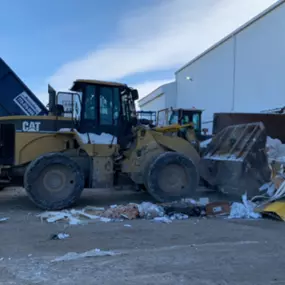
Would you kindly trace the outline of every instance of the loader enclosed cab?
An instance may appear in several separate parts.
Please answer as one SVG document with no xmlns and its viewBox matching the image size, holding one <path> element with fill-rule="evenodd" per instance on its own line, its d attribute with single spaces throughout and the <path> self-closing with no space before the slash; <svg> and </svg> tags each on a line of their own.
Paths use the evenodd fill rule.
<svg viewBox="0 0 285 285">
<path fill-rule="evenodd" d="M 177 130 L 177 135 L 185 139 L 191 143 L 195 147 L 198 152 L 200 151 L 199 142 L 200 142 L 210 137 L 204 134 L 201 128 L 201 124 L 202 110 L 196 109 L 178 109 L 169 108 L 158 111 L 157 120 L 157 127 L 162 129 L 160 130 L 166 132 L 169 130 L 171 131 L 175 129 Z"/>
<path fill-rule="evenodd" d="M 70 90 L 66 92 L 61 91 L 56 93 L 54 89 L 49 87 L 50 106 L 53 111 L 50 113 L 70 118 L 73 121 L 74 127 L 79 133 L 91 133 L 100 135 L 100 134 L 104 133 L 112 135 L 118 139 L 119 144 L 124 144 L 123 141 L 132 134 L 132 126 L 135 126 L 137 121 L 135 111 L 135 107 L 134 103 L 138 96 L 137 90 L 128 87 L 127 85 L 119 83 L 94 80 L 76 80 Z"/>
<path fill-rule="evenodd" d="M 167 126 L 176 124 L 183 125 L 192 124 L 194 129 L 196 133 L 201 133 L 201 120 L 202 112 L 204 111 L 197 109 L 172 109 L 174 108 L 167 109 L 169 108 L 158 111 L 158 112 L 157 118 L 158 126 Z"/>
</svg>

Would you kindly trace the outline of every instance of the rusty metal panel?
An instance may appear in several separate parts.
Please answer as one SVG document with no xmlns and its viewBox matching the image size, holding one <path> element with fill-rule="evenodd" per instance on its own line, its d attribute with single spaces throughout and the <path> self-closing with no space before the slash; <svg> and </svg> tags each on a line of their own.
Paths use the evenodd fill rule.
<svg viewBox="0 0 285 285">
<path fill-rule="evenodd" d="M 228 126 L 239 124 L 262 122 L 265 127 L 267 135 L 273 138 L 278 138 L 285 144 L 285 114 L 276 114 L 254 113 L 215 113 L 213 123 L 213 134 L 216 134 Z"/>
</svg>

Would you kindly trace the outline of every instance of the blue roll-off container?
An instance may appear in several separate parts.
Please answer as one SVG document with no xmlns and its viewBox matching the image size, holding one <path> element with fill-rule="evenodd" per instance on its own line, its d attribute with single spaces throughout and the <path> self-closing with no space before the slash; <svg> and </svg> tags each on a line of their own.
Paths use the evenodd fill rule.
<svg viewBox="0 0 285 285">
<path fill-rule="evenodd" d="M 23 82 L 15 73 L 4 61 L 1 57 L 0 60 L 0 116 L 22 115 L 33 116 L 48 115 L 48 110 L 43 104 L 36 96 Z"/>
</svg>

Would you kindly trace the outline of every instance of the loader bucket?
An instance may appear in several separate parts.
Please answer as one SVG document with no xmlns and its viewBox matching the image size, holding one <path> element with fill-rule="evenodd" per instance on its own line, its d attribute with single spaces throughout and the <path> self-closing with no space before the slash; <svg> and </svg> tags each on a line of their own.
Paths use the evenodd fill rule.
<svg viewBox="0 0 285 285">
<path fill-rule="evenodd" d="M 260 122 L 256 123 L 252 123 L 228 126 L 213 137 L 212 141 L 204 152 L 200 162 L 199 169 L 201 177 L 209 183 L 213 187 L 229 194 L 243 195 L 246 191 L 249 197 L 258 194 L 259 187 L 270 180 L 271 171 L 268 164 L 268 160 L 266 150 L 266 140 L 267 136 L 263 123 Z"/>
</svg>

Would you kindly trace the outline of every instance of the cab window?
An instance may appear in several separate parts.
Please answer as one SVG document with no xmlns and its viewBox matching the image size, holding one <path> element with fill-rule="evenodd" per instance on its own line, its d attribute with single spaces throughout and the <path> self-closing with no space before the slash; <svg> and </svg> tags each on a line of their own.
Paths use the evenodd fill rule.
<svg viewBox="0 0 285 285">
<path fill-rule="evenodd" d="M 99 103 L 100 101 L 100 124 L 103 125 L 117 125 L 120 109 L 120 101 L 119 92 L 118 88 L 110 87 L 100 87 L 99 98 L 100 98 Z"/>
<path fill-rule="evenodd" d="M 89 120 L 96 120 L 96 97 L 95 95 L 96 87 L 91 85 L 87 85 L 86 88 L 86 96 L 84 112 L 84 119 Z"/>
<path fill-rule="evenodd" d="M 197 131 L 199 131 L 200 125 L 200 114 L 193 114 L 193 119 L 194 129 Z"/>
<path fill-rule="evenodd" d="M 178 124 L 178 112 L 176 111 L 172 111 L 170 116 L 169 123 L 170 125 L 174 124 Z"/>
</svg>

